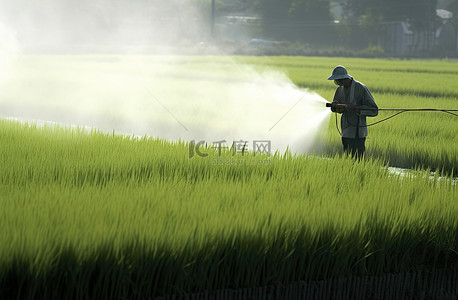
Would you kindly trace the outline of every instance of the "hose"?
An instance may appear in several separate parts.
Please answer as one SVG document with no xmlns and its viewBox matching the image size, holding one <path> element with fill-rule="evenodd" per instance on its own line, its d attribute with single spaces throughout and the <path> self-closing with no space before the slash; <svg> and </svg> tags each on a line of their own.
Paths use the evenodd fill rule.
<svg viewBox="0 0 458 300">
<path fill-rule="evenodd" d="M 351 124 L 350 125 L 350 126 L 355 127 L 369 127 L 381 123 L 401 114 L 401 113 L 413 111 L 422 112 L 429 111 L 436 112 L 440 112 L 447 113 L 454 116 L 458 117 L 458 114 L 452 112 L 458 112 L 458 110 L 440 109 L 378 109 L 378 111 L 396 111 L 398 112 L 388 117 L 378 121 L 371 124 L 368 124 L 364 126 L 355 126 Z M 336 120 L 336 126 L 337 130 L 339 133 L 341 136 L 341 132 L 338 127 L 337 116 L 337 112 L 335 112 Z M 376 110 L 374 109 L 362 109 L 365 110 Z"/>
<path fill-rule="evenodd" d="M 458 114 L 452 113 L 453 112 L 458 112 L 458 110 L 454 110 L 436 109 L 377 109 L 380 111 L 399 111 L 393 115 L 386 118 L 365 126 L 359 126 L 362 127 L 366 127 L 375 125 L 390 119 L 402 113 L 407 112 L 415 111 L 420 112 L 430 111 L 435 112 L 442 112 L 450 114 L 454 116 L 458 117 Z"/>
</svg>

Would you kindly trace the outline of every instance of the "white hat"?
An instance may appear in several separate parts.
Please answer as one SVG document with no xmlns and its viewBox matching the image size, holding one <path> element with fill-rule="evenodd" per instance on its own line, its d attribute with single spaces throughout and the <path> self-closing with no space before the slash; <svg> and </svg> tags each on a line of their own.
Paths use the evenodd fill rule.
<svg viewBox="0 0 458 300">
<path fill-rule="evenodd" d="M 331 76 L 327 78 L 329 79 L 327 80 L 336 80 L 348 78 L 348 79 L 352 79 L 352 76 L 349 75 L 345 67 L 341 66 L 338 66 L 334 68 L 334 69 Z"/>
</svg>

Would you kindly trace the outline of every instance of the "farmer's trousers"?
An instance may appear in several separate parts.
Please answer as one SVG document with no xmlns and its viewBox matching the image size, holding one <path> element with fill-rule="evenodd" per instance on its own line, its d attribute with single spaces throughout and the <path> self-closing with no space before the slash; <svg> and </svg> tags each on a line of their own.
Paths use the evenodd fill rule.
<svg viewBox="0 0 458 300">
<path fill-rule="evenodd" d="M 364 155 L 365 149 L 365 142 L 366 138 L 346 138 L 342 137 L 342 141 L 344 152 L 351 154 L 352 157 L 357 158 L 361 157 Z"/>
</svg>

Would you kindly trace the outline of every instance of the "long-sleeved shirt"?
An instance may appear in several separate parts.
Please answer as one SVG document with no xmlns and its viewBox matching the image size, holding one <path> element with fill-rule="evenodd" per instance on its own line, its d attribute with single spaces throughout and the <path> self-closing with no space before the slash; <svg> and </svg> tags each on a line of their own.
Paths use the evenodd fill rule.
<svg viewBox="0 0 458 300">
<path fill-rule="evenodd" d="M 339 86 L 335 93 L 333 101 L 342 104 L 350 104 L 350 106 L 355 106 L 361 108 L 359 116 L 353 110 L 345 110 L 342 115 L 341 121 L 342 137 L 349 138 L 357 138 L 356 134 L 359 133 L 359 138 L 363 138 L 367 136 L 368 132 L 366 118 L 366 116 L 378 116 L 378 108 L 373 97 L 367 87 L 363 84 L 353 79 L 350 87 Z"/>
</svg>

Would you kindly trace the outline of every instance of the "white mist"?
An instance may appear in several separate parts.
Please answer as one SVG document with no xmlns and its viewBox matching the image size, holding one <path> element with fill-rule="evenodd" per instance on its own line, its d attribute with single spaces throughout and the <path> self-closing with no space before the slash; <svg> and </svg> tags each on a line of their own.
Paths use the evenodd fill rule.
<svg viewBox="0 0 458 300">
<path fill-rule="evenodd" d="M 208 144 L 225 140 L 229 146 L 235 141 L 247 141 L 250 150 L 254 140 L 271 140 L 272 151 L 278 150 L 282 152 L 288 147 L 294 152 L 311 152 L 317 149 L 317 137 L 324 135 L 330 112 L 325 107 L 326 101 L 316 93 L 297 88 L 283 73 L 276 71 L 257 70 L 252 67 L 240 64 L 228 57 L 200 58 L 173 56 L 23 56 L 17 60 L 10 75 L 1 86 L 0 101 L 0 114 L 6 117 L 51 121 L 93 127 L 106 131 L 114 131 L 130 135 L 147 135 L 171 140 L 204 141 Z"/>
</svg>

